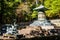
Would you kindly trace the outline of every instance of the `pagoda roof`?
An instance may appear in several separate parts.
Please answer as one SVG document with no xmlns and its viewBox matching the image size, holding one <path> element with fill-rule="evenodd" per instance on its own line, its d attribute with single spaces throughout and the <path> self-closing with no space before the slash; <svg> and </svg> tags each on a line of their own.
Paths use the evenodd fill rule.
<svg viewBox="0 0 60 40">
<path fill-rule="evenodd" d="M 34 10 L 39 11 L 37 10 L 41 11 L 45 11 L 49 9 L 45 8 L 42 4 L 40 6 L 33 9 Z"/>
</svg>

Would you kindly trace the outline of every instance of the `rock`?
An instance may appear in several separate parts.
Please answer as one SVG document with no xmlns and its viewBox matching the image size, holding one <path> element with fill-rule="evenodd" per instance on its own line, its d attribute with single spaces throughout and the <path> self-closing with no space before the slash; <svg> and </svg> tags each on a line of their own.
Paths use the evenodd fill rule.
<svg viewBox="0 0 60 40">
<path fill-rule="evenodd" d="M 53 36 L 53 33 L 52 34 L 51 29 L 47 30 L 43 29 L 39 26 L 25 26 L 27 27 L 20 30 L 18 30 L 18 32 L 19 34 L 24 36 L 24 38 L 29 38 L 40 37 L 49 36 Z M 54 33 L 56 36 L 57 34 Z"/>
<path fill-rule="evenodd" d="M 41 32 L 42 34 L 42 30 L 41 27 L 36 26 L 38 27 L 33 26 L 35 27 L 31 26 L 28 26 L 24 29 L 18 30 L 19 34 L 22 34 L 26 37 L 24 38 L 29 38 L 39 36 L 40 34 Z"/>
</svg>

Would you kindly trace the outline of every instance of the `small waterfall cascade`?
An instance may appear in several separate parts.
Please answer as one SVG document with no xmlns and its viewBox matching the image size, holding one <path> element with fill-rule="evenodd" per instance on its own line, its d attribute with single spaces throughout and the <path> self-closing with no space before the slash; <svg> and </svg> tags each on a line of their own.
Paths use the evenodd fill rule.
<svg viewBox="0 0 60 40">
<path fill-rule="evenodd" d="M 6 34 L 11 34 L 16 35 L 18 33 L 17 29 L 17 25 L 15 20 L 13 26 L 12 24 L 8 26 L 7 25 L 7 29 L 6 32 L 7 30 Z"/>
</svg>

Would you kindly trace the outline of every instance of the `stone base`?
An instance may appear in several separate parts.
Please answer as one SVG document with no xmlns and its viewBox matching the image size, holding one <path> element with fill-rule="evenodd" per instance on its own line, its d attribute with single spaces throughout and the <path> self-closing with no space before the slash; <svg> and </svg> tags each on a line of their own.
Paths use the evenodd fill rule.
<svg viewBox="0 0 60 40">
<path fill-rule="evenodd" d="M 35 21 L 31 24 L 28 26 L 39 26 L 43 29 L 47 30 L 48 29 L 54 29 L 54 26 L 49 22 L 46 21 L 48 20 L 44 21 L 39 21 L 37 20 Z"/>
</svg>

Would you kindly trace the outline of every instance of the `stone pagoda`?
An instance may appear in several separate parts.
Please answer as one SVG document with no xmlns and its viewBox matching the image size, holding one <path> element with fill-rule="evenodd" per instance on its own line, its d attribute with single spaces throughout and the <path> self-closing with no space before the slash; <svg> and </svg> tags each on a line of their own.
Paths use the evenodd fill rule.
<svg viewBox="0 0 60 40">
<path fill-rule="evenodd" d="M 46 19 L 45 11 L 48 10 L 48 9 L 43 6 L 43 5 L 42 3 L 39 7 L 32 9 L 38 11 L 38 20 L 36 20 L 31 24 L 28 26 L 39 26 L 43 29 L 47 29 L 45 30 L 50 29 L 54 29 L 54 26 L 49 22 L 50 21 Z"/>
</svg>

